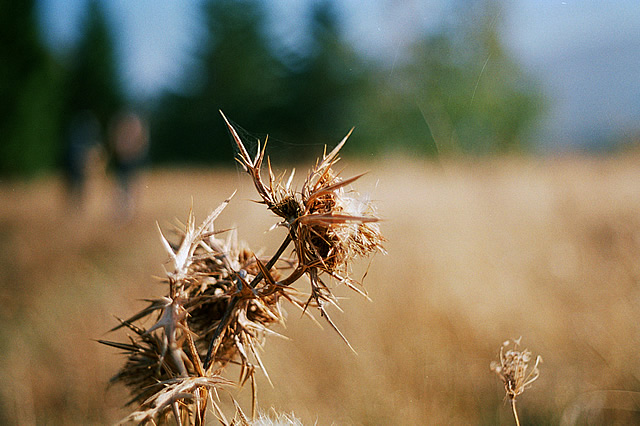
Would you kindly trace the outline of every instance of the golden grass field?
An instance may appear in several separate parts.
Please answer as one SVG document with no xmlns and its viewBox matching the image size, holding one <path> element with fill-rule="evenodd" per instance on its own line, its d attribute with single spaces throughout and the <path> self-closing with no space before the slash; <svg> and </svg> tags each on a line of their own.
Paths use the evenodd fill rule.
<svg viewBox="0 0 640 426">
<path fill-rule="evenodd" d="M 640 157 L 635 154 L 615 157 L 505 158 L 486 160 L 417 161 L 394 158 L 364 164 L 341 160 L 345 178 L 369 170 L 356 187 L 377 201 L 388 256 L 375 255 L 364 280 L 371 302 L 345 288 L 336 288 L 344 313 L 334 311 L 333 318 L 356 350 L 355 356 L 329 327 L 320 328 L 291 308 L 286 329 L 277 329 L 292 339 L 267 338 L 263 358 L 275 387 L 259 376 L 258 400 L 261 408 L 295 413 L 305 424 L 329 425 L 446 424 L 513 424 L 513 415 L 504 400 L 504 387 L 489 367 L 504 340 L 522 336 L 522 346 L 543 357 L 539 378 L 517 401 L 522 424 L 640 424 Z M 161 275 L 164 256 L 155 222 L 168 231 L 175 218 L 185 221 L 191 204 L 199 221 L 237 188 L 239 192 L 216 223 L 217 229 L 238 226 L 239 237 L 256 249 L 274 250 L 284 237 L 281 229 L 266 232 L 276 219 L 262 206 L 249 201 L 257 198 L 248 177 L 240 171 L 155 170 L 141 177 L 136 218 L 126 224 L 116 222 L 112 208 L 113 187 L 108 177 L 98 173 L 89 181 L 89 196 L 83 213 L 72 213 L 66 207 L 61 180 L 49 177 L 29 182 L 3 181 L 0 185 L 0 424 L 112 424 L 131 412 L 122 406 L 129 396 L 121 386 L 108 387 L 108 381 L 125 360 L 116 349 L 97 344 L 96 339 L 124 339 L 106 332 L 117 323 L 113 316 L 128 317 L 145 305 L 140 299 L 161 296 L 166 289 L 151 277 Z M 233 392 L 249 410 L 249 388 Z M 353 274 L 362 276 L 370 262 L 362 260 Z"/>
</svg>

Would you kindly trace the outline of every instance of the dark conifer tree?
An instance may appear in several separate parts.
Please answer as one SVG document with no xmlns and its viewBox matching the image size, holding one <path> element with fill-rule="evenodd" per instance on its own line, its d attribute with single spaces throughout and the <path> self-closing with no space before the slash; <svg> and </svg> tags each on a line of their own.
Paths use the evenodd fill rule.
<svg viewBox="0 0 640 426">
<path fill-rule="evenodd" d="M 200 60 L 200 73 L 190 78 L 197 80 L 186 93 L 168 93 L 161 100 L 153 127 L 154 141 L 151 152 L 154 160 L 165 162 L 228 162 L 234 156 L 234 150 L 218 110 L 222 110 L 233 120 L 246 126 L 254 134 L 265 133 L 274 127 L 271 119 L 279 101 L 281 72 L 279 63 L 272 54 L 264 32 L 265 15 L 261 3 L 254 0 L 212 0 L 205 5 L 207 20 L 207 32 Z"/>
<path fill-rule="evenodd" d="M 8 1 L 0 2 L 0 54 L 0 175 L 30 175 L 54 167 L 61 151 L 61 141 L 59 137 L 59 129 L 61 101 L 61 68 L 46 50 L 41 40 L 35 13 L 35 5 L 33 0 L 17 1 Z"/>
<path fill-rule="evenodd" d="M 113 115 L 125 104 L 125 96 L 118 70 L 117 58 L 112 32 L 101 5 L 97 0 L 91 0 L 83 26 L 78 44 L 74 50 L 71 59 L 66 82 L 68 119 L 80 111 L 88 110 L 95 114 L 103 128 L 106 128 Z"/>
</svg>

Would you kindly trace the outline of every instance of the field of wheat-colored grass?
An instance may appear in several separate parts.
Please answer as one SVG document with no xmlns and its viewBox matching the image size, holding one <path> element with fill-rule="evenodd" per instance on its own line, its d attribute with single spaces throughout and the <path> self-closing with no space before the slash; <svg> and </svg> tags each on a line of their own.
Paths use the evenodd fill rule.
<svg viewBox="0 0 640 426">
<path fill-rule="evenodd" d="M 258 401 L 261 408 L 295 413 L 305 424 L 514 424 L 502 384 L 489 367 L 504 340 L 522 336 L 522 345 L 543 358 L 539 378 L 517 401 L 522 424 L 628 423 L 640 420 L 640 157 L 632 155 L 609 158 L 501 158 L 482 161 L 412 161 L 396 157 L 364 164 L 342 160 L 346 177 L 369 170 L 356 186 L 376 200 L 388 254 L 358 263 L 353 275 L 363 277 L 371 302 L 346 289 L 336 288 L 344 312 L 332 311 L 333 318 L 358 353 L 354 354 L 328 326 L 321 329 L 292 309 L 285 329 L 277 329 L 292 340 L 268 338 L 263 357 L 274 386 L 259 375 Z M 113 316 L 128 317 L 145 305 L 140 299 L 161 296 L 164 290 L 151 276 L 162 274 L 163 252 L 155 222 L 168 230 L 176 217 L 184 222 L 192 205 L 198 221 L 238 188 L 233 201 L 216 222 L 218 228 L 237 226 L 240 239 L 272 251 L 282 241 L 282 229 L 265 232 L 276 220 L 262 206 L 249 201 L 257 199 L 249 179 L 239 170 L 173 170 L 150 171 L 139 180 L 136 216 L 128 223 L 117 222 L 113 209 L 113 188 L 107 176 L 92 175 L 84 212 L 68 210 L 60 180 L 54 177 L 27 182 L 0 182 L 0 424 L 110 424 L 124 417 L 130 410 L 121 408 L 128 398 L 125 388 L 106 386 L 124 360 L 115 349 L 98 344 L 97 339 L 125 337 L 106 334 L 116 323 Z M 249 404 L 251 391 L 246 388 L 235 393 L 242 404 Z"/>
</svg>

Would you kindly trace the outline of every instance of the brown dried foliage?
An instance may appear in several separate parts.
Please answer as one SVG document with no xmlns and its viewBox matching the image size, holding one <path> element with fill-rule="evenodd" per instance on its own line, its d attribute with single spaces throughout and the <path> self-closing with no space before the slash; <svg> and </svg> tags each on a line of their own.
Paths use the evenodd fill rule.
<svg viewBox="0 0 640 426">
<path fill-rule="evenodd" d="M 167 296 L 148 301 L 148 306 L 113 329 L 125 328 L 132 332 L 128 343 L 100 340 L 105 344 L 122 350 L 127 357 L 125 364 L 111 381 L 124 383 L 132 392 L 131 404 L 139 404 L 139 408 L 124 420 L 142 423 L 164 421 L 172 417 L 180 424 L 203 424 L 209 401 L 217 417 L 224 425 L 228 423 L 214 399 L 219 389 L 251 381 L 253 392 L 253 415 L 256 411 L 255 373 L 258 368 L 267 374 L 258 352 L 267 334 L 276 334 L 270 327 L 284 321 L 283 303 L 287 302 L 305 312 L 309 305 L 315 306 L 346 342 L 326 313 L 325 302 L 336 304 L 336 300 L 322 276 L 326 275 L 363 294 L 360 284 L 350 277 L 349 264 L 354 257 L 382 250 L 382 239 L 372 205 L 345 188 L 361 176 L 343 180 L 332 169 L 347 138 L 316 162 L 298 194 L 291 189 L 291 181 L 276 180 L 269 164 L 269 184 L 265 185 L 260 174 L 265 151 L 259 147 L 255 158 L 251 159 L 235 129 L 226 121 L 239 149 L 239 161 L 251 177 L 263 203 L 282 220 L 288 234 L 277 252 L 269 258 L 259 258 L 247 247 L 238 243 L 235 231 L 228 231 L 224 240 L 214 228 L 214 222 L 230 201 L 226 200 L 197 227 L 191 211 L 179 245 L 172 245 L 160 231 L 162 243 L 170 259 L 164 282 L 168 287 Z M 312 287 L 307 301 L 301 300 L 292 285 L 306 275 Z M 240 376 L 235 383 L 221 376 L 228 364 L 240 365 Z M 292 242 L 295 254 L 294 260 L 281 259 L 283 253 Z M 155 323 L 147 330 L 138 323 L 148 317 L 155 318 Z"/>
</svg>

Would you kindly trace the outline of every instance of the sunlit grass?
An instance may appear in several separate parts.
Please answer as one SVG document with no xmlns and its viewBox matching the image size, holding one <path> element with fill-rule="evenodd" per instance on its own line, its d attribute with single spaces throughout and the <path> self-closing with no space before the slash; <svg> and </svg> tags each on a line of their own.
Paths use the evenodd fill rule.
<svg viewBox="0 0 640 426">
<path fill-rule="evenodd" d="M 476 424 L 513 424 L 512 410 L 504 401 L 504 386 L 488 368 L 503 340 L 523 336 L 528 348 L 545 358 L 536 384 L 517 399 L 521 424 L 577 422 L 586 418 L 622 423 L 638 421 L 637 393 L 640 389 L 640 308 L 640 172 L 637 158 L 529 160 L 513 158 L 478 162 L 425 163 L 396 159 L 367 164 L 348 164 L 353 174 L 373 169 L 359 184 L 378 204 L 389 255 L 374 258 L 365 280 L 371 303 L 340 288 L 335 291 L 348 315 L 334 314 L 335 321 L 359 355 L 354 355 L 331 330 L 319 331 L 291 310 L 286 333 L 293 341 L 272 340 L 263 358 L 275 387 L 260 378 L 260 406 L 296 414 L 306 424 Z M 57 179 L 29 183 L 4 182 L 0 188 L 0 296 L 2 383 L 0 417 L 3 423 L 55 422 L 62 423 L 112 423 L 127 415 L 121 406 L 127 397 L 123 388 L 105 388 L 122 361 L 115 352 L 94 342 L 114 325 L 112 315 L 125 316 L 140 309 L 154 288 L 151 276 L 161 274 L 163 255 L 154 221 L 164 225 L 187 214 L 192 201 L 196 216 L 203 217 L 235 188 L 240 190 L 234 199 L 242 201 L 256 198 L 240 171 L 175 170 L 152 172 L 141 181 L 138 216 L 128 225 L 114 223 L 109 184 L 97 175 L 85 214 L 71 215 L 65 207 Z M 239 201 L 226 209 L 219 228 L 237 225 L 242 239 L 251 234 L 254 246 L 272 249 L 280 243 L 273 233 L 263 233 L 274 222 L 261 206 Z M 249 390 L 239 393 L 240 402 L 250 400 Z M 353 273 L 363 276 L 366 262 Z"/>
</svg>

